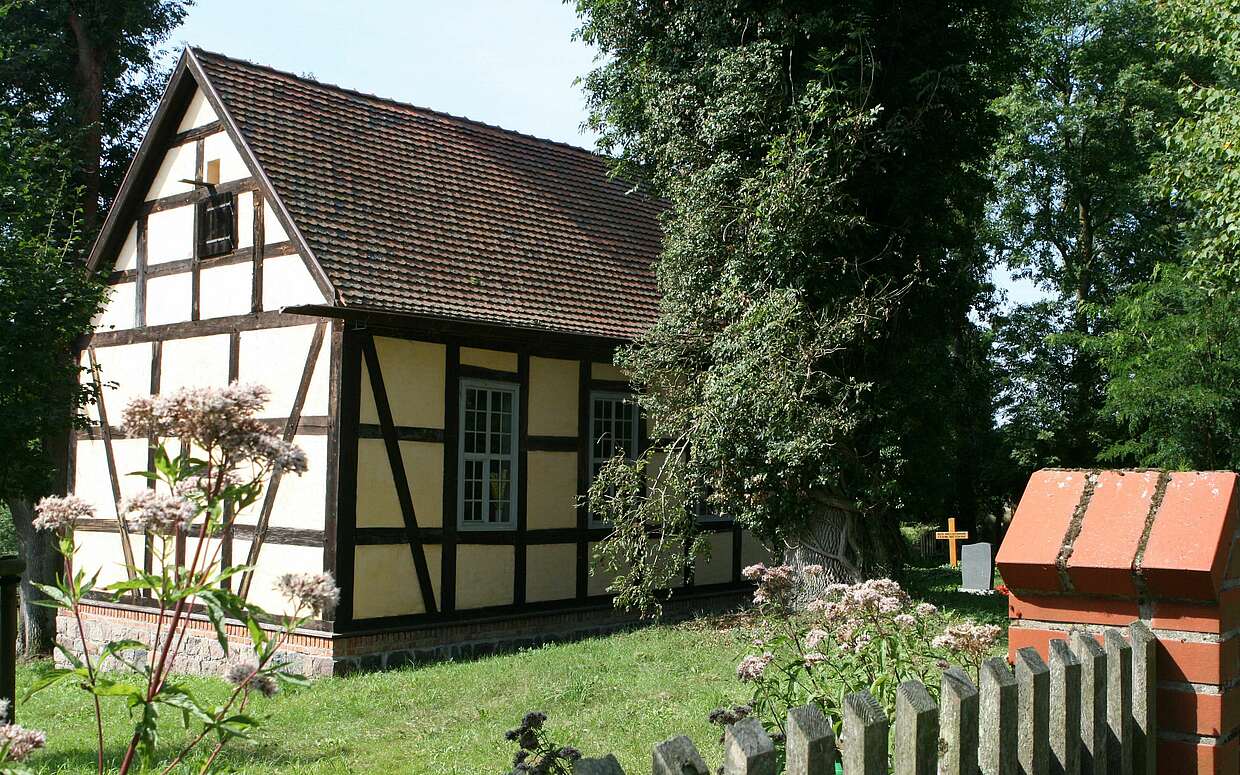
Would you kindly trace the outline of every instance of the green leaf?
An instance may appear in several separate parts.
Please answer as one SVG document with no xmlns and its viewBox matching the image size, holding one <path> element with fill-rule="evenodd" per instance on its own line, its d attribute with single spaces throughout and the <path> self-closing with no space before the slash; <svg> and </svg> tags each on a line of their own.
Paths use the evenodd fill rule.
<svg viewBox="0 0 1240 775">
<path fill-rule="evenodd" d="M 27 700 L 36 693 L 42 690 L 76 676 L 85 676 L 85 670 L 80 671 L 76 669 L 56 668 L 47 671 L 34 681 L 27 690 L 23 698 L 23 701 Z"/>
<path fill-rule="evenodd" d="M 36 604 L 44 607 L 72 609 L 74 607 L 75 601 L 67 590 L 55 585 L 49 585 L 34 583 L 33 586 L 38 589 L 51 600 L 40 600 L 32 601 Z"/>
</svg>

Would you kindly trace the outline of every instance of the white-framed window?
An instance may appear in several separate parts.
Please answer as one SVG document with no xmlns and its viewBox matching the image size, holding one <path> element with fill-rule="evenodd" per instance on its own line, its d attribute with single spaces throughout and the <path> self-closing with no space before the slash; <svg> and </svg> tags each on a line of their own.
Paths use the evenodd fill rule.
<svg viewBox="0 0 1240 775">
<path fill-rule="evenodd" d="M 461 529 L 510 529 L 516 526 L 518 471 L 519 386 L 509 383 L 470 379 L 462 379 L 460 385 L 460 427 L 458 493 L 458 524 Z"/>
<path fill-rule="evenodd" d="M 590 419 L 591 481 L 606 462 L 619 454 L 630 460 L 637 458 L 639 436 L 638 407 L 628 393 L 595 391 L 590 394 Z M 591 513 L 590 520 L 591 526 L 602 526 L 608 523 L 604 520 L 599 520 Z"/>
</svg>

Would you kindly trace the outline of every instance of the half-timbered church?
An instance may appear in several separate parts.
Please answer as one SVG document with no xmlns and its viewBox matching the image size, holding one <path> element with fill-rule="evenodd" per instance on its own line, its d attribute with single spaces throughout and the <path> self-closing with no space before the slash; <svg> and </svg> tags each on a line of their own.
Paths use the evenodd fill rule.
<svg viewBox="0 0 1240 775">
<path fill-rule="evenodd" d="M 634 455 L 649 442 L 612 354 L 652 322 L 659 298 L 651 265 L 660 248 L 659 202 L 608 176 L 606 160 L 585 150 L 332 86 L 197 49 L 184 52 L 90 257 L 91 268 L 106 278 L 112 292 L 81 357 L 104 388 L 91 430 L 76 434 L 72 478 L 75 493 L 95 503 L 99 518 L 79 533 L 83 559 L 110 581 L 124 577 L 124 558 L 151 563 L 141 536 L 126 534 L 115 504 L 146 481 L 126 474 L 148 468 L 149 444 L 116 426 L 129 398 L 192 386 L 256 381 L 272 389 L 265 417 L 309 453 L 309 473 L 272 480 L 263 498 L 222 539 L 224 561 L 256 567 L 241 583 L 251 600 L 273 611 L 282 605 L 271 584 L 280 572 L 326 569 L 342 587 L 340 604 L 289 643 L 290 654 L 312 675 L 470 653 L 595 631 L 615 623 L 605 573 L 591 573 L 594 544 L 608 533 L 581 504 L 593 471 L 618 449 Z M 701 607 L 737 592 L 742 564 L 765 557 L 763 546 L 727 522 L 714 521 L 709 560 L 700 561 L 674 599 Z M 89 604 L 92 636 L 105 641 L 154 626 L 155 612 L 138 598 Z M 186 649 L 186 670 L 214 670 L 225 663 L 202 624 L 202 647 Z"/>
</svg>

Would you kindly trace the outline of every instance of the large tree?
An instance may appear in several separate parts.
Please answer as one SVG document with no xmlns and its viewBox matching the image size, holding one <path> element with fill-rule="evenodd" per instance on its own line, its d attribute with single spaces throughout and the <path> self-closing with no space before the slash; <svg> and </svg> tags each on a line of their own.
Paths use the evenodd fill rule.
<svg viewBox="0 0 1240 775">
<path fill-rule="evenodd" d="M 49 650 L 54 632 L 54 611 L 33 605 L 39 594 L 30 582 L 53 582 L 57 556 L 46 536 L 31 530 L 31 501 L 41 495 L 66 490 L 68 431 L 82 403 L 90 398 L 80 387 L 71 342 L 86 331 L 103 293 L 82 278 L 82 257 L 117 187 L 164 81 L 165 59 L 158 46 L 184 16 L 187 0 L 0 0 L 0 143 L 6 156 L 0 175 L 0 236 L 0 298 L 6 327 L 0 347 L 5 384 L 0 393 L 0 416 L 6 417 L 0 453 L 0 496 L 9 504 L 28 568 L 23 584 L 24 643 L 28 654 Z"/>
<path fill-rule="evenodd" d="M 995 132 L 989 102 L 1002 91 L 1013 46 L 1015 3 L 992 0 L 790 2 L 731 0 L 649 3 L 632 0 L 579 0 L 583 38 L 603 51 L 604 62 L 584 80 L 601 147 L 619 156 L 621 174 L 645 181 L 669 203 L 658 275 L 663 298 L 658 321 L 623 357 L 661 444 L 637 465 L 661 471 L 650 490 L 618 464 L 595 485 L 591 506 L 619 524 L 610 557 L 616 567 L 638 566 L 624 578 L 639 585 L 676 571 L 677 562 L 659 565 L 679 540 L 693 534 L 694 501 L 735 518 L 768 540 L 792 539 L 840 498 L 860 505 L 870 560 L 891 561 L 882 551 L 895 515 L 940 516 L 959 494 L 960 454 L 976 442 L 963 430 L 962 415 L 989 412 L 988 395 L 961 402 L 960 374 L 980 334 L 968 316 L 985 288 L 985 257 L 974 236 L 988 188 L 982 169 Z M 664 540 L 652 549 L 639 548 L 652 527 Z"/>
<path fill-rule="evenodd" d="M 1171 468 L 1240 469 L 1240 258 L 1240 169 L 1236 164 L 1240 140 L 1240 10 L 1233 4 L 1169 0 L 1158 5 L 1162 34 L 1158 50 L 1192 65 L 1182 73 L 1177 94 L 1182 115 L 1162 127 L 1166 151 L 1155 158 L 1155 172 L 1167 198 L 1182 216 L 1175 251 L 1169 252 L 1148 281 L 1132 287 L 1108 312 L 1109 331 L 1094 343 L 1109 376 L 1105 408 L 1123 424 L 1124 435 L 1106 451 L 1110 459 Z"/>
<path fill-rule="evenodd" d="M 1025 473 L 1046 465 L 1085 466 L 1097 464 L 1101 452 L 1121 433 L 1111 412 L 1104 412 L 1105 371 L 1086 341 L 1107 329 L 1105 310 L 1128 286 L 1148 279 L 1156 263 L 1171 253 L 1177 217 L 1150 165 L 1162 146 L 1159 127 L 1178 113 L 1174 87 L 1181 68 L 1158 44 L 1161 29 L 1149 0 L 1031 0 L 1031 37 L 1020 79 L 994 106 L 1006 126 L 994 160 L 996 198 L 990 210 L 989 232 L 995 254 L 1015 275 L 1032 280 L 1046 298 L 1013 307 L 995 318 L 996 353 L 1006 379 L 1000 416 L 1015 461 Z"/>
</svg>

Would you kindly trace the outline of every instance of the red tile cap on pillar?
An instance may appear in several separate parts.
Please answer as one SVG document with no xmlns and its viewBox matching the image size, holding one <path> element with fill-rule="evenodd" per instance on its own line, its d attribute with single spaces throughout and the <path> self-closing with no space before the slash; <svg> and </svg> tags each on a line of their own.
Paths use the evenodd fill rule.
<svg viewBox="0 0 1240 775">
<path fill-rule="evenodd" d="M 1132 568 L 1148 519 L 1150 506 L 1156 492 L 1160 473 L 1156 471 L 1101 471 L 1098 476 L 1067 566 L 1068 574 L 1074 588 L 1077 592 L 1134 597 L 1138 592 L 1133 579 Z"/>
<path fill-rule="evenodd" d="M 1031 477 L 996 557 L 996 561 L 1005 582 L 1010 588 L 1044 591 L 1062 591 L 1056 562 L 1064 538 L 1085 488 L 1087 471 L 1047 469 L 1035 472 Z"/>
<path fill-rule="evenodd" d="M 1141 571 L 1152 596 L 1186 598 L 1218 601 L 1236 528 L 1239 505 L 1237 494 L 1237 475 L 1232 472 L 1181 472 L 1172 474 L 1152 528 L 1141 565 Z"/>
</svg>

